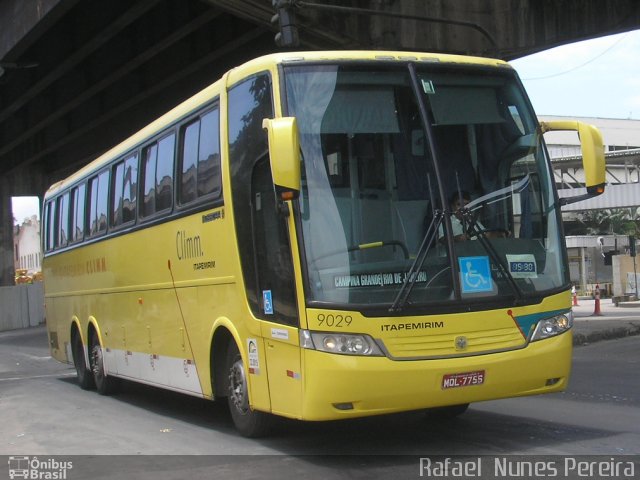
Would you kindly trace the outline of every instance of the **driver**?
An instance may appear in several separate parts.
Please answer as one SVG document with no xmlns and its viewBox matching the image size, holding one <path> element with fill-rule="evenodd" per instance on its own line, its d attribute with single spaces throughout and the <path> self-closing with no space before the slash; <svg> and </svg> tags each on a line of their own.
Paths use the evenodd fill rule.
<svg viewBox="0 0 640 480">
<path fill-rule="evenodd" d="M 449 200 L 449 206 L 451 214 L 451 220 L 454 242 L 469 240 L 471 238 L 476 238 L 476 236 L 469 236 L 469 230 L 470 224 L 467 222 L 463 225 L 461 209 L 465 207 L 470 201 L 470 196 L 467 190 L 453 193 Z M 487 229 L 480 221 L 476 220 L 474 224 L 477 231 L 483 232 L 486 237 L 491 238 L 505 238 L 509 236 L 509 231 L 502 229 Z M 444 231 L 442 223 L 439 228 L 439 237 L 442 242 L 444 236 Z"/>
<path fill-rule="evenodd" d="M 465 230 L 462 220 L 461 209 L 470 202 L 470 194 L 466 191 L 461 191 L 459 192 L 455 192 L 449 199 L 449 204 L 451 215 L 451 221 L 453 236 L 455 242 L 464 241 L 469 239 L 469 235 Z M 442 223 L 439 228 L 439 238 L 444 238 L 444 231 Z M 476 223 L 479 230 L 484 230 L 484 226 L 478 221 Z M 468 229 L 470 225 L 466 225 Z"/>
</svg>

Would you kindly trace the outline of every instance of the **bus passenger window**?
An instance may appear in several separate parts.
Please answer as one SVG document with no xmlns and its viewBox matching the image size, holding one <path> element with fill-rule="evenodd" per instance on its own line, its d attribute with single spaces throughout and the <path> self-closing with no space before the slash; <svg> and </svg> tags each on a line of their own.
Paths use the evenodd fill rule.
<svg viewBox="0 0 640 480">
<path fill-rule="evenodd" d="M 108 199 L 109 171 L 105 170 L 97 176 L 92 178 L 89 183 L 90 197 L 90 208 L 88 214 L 88 218 L 89 236 L 95 236 L 105 233 L 107 228 L 107 215 L 108 209 L 107 205 Z"/>
<path fill-rule="evenodd" d="M 54 207 L 55 203 L 52 201 L 46 203 L 46 211 L 45 215 L 46 221 L 46 227 L 45 250 L 50 251 L 54 249 L 55 243 L 55 222 Z"/>
<path fill-rule="evenodd" d="M 138 164 L 137 154 L 129 157 L 125 160 L 124 173 L 123 198 L 122 215 L 123 223 L 127 223 L 135 220 L 135 216 L 137 199 L 137 186 Z"/>
<path fill-rule="evenodd" d="M 112 226 L 117 226 L 129 223 L 135 220 L 136 191 L 137 187 L 137 155 L 132 155 L 124 160 L 116 164 L 114 170 L 113 188 L 112 195 L 112 210 L 111 212 Z"/>
<path fill-rule="evenodd" d="M 174 151 L 175 136 L 173 133 L 159 141 L 158 146 L 158 156 L 156 176 L 156 212 L 168 209 L 172 207 L 173 191 Z"/>
<path fill-rule="evenodd" d="M 58 228 L 58 232 L 56 245 L 59 247 L 64 247 L 67 245 L 68 241 L 69 213 L 69 195 L 70 194 L 66 193 L 57 199 Z"/>
<path fill-rule="evenodd" d="M 184 204 L 213 193 L 219 195 L 221 187 L 220 168 L 219 115 L 218 108 L 205 114 L 185 127 L 182 134 L 182 145 L 180 191 L 180 203 Z"/>
<path fill-rule="evenodd" d="M 85 197 L 85 193 L 86 189 L 85 184 L 81 184 L 73 189 L 71 195 L 71 218 L 70 239 L 71 243 L 81 241 L 84 237 L 84 227 Z"/>
<path fill-rule="evenodd" d="M 197 154 L 200 122 L 197 121 L 184 128 L 183 133 L 182 159 L 180 199 L 181 204 L 187 203 L 196 199 L 196 192 Z"/>
<path fill-rule="evenodd" d="M 198 196 L 203 196 L 214 192 L 219 194 L 220 190 L 220 156 L 219 125 L 218 110 L 214 110 L 206 114 L 202 117 L 199 149 L 198 166 Z"/>
<path fill-rule="evenodd" d="M 143 182 L 142 189 L 143 195 L 142 216 L 146 217 L 155 213 L 155 190 L 156 184 L 155 177 L 156 173 L 157 151 L 157 144 L 154 144 L 147 147 L 143 152 Z"/>
<path fill-rule="evenodd" d="M 114 166 L 112 201 L 111 221 L 113 226 L 117 226 L 122 224 L 122 210 L 123 194 L 122 189 L 124 174 L 124 162 L 120 162 Z"/>
<path fill-rule="evenodd" d="M 175 134 L 172 133 L 162 139 L 158 142 L 148 146 L 143 151 L 143 183 L 142 188 L 143 196 L 142 215 L 146 217 L 171 208 L 173 196 L 173 174 L 174 156 Z"/>
</svg>

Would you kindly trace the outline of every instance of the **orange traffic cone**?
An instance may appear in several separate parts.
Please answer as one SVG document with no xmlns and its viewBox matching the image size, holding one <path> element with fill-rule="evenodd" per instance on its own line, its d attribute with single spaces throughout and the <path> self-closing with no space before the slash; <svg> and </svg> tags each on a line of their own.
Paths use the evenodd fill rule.
<svg viewBox="0 0 640 480">
<path fill-rule="evenodd" d="M 594 312 L 591 316 L 600 316 L 602 315 L 601 311 L 600 302 L 600 291 L 599 284 L 596 284 L 595 289 L 595 297 Z"/>
</svg>

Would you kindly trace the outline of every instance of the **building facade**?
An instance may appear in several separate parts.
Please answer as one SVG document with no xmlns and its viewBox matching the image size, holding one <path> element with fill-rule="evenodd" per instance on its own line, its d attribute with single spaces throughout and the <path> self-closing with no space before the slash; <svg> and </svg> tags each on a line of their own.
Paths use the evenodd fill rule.
<svg viewBox="0 0 640 480">
<path fill-rule="evenodd" d="M 563 221 L 565 229 L 567 250 L 570 263 L 570 279 L 582 294 L 592 294 L 598 284 L 605 294 L 623 295 L 628 293 L 629 287 L 619 280 L 628 272 L 616 272 L 634 264 L 629 255 L 629 235 L 622 231 L 621 222 L 640 224 L 640 119 L 575 118 L 552 116 L 540 116 L 539 121 L 568 120 L 577 120 L 596 126 L 602 133 L 605 150 L 607 186 L 604 195 L 563 207 Z M 579 190 L 584 178 L 581 167 L 581 156 L 579 140 L 575 132 L 550 132 L 544 135 L 551 158 L 560 196 L 571 196 L 573 190 Z M 590 221 L 589 227 L 585 227 L 586 221 Z"/>
<path fill-rule="evenodd" d="M 41 271 L 41 262 L 42 258 L 40 238 L 40 223 L 36 215 L 25 220 L 21 225 L 14 226 L 14 264 L 16 270 L 22 269 L 26 269 L 28 274 L 31 276 Z"/>
</svg>

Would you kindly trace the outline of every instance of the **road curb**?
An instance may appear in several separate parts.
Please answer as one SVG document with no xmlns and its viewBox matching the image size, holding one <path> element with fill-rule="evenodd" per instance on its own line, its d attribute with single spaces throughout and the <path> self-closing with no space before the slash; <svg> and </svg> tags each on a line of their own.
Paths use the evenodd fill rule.
<svg viewBox="0 0 640 480">
<path fill-rule="evenodd" d="M 574 330 L 573 339 L 573 346 L 581 346 L 600 341 L 622 338 L 630 336 L 640 335 L 640 325 L 629 322 L 629 325 L 619 327 L 607 328 L 585 334 L 581 333 L 576 333 Z"/>
</svg>

